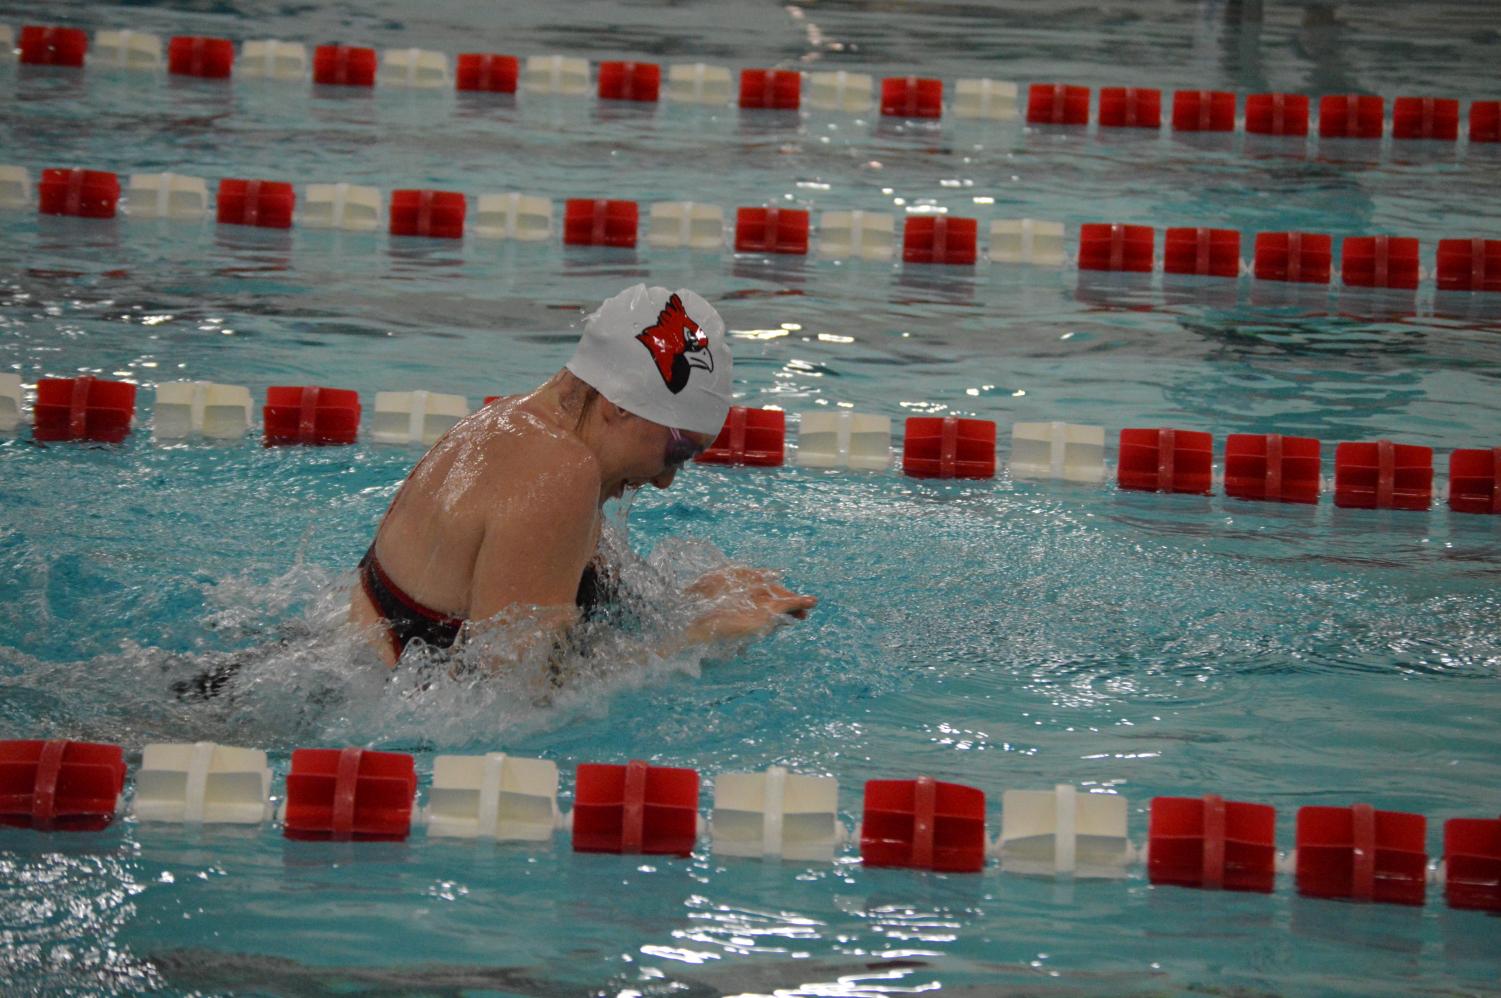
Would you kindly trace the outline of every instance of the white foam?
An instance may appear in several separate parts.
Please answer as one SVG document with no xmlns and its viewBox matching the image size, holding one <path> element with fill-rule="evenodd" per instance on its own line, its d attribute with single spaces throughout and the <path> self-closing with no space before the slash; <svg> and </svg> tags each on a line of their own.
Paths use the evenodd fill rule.
<svg viewBox="0 0 1501 998">
<path fill-rule="evenodd" d="M 35 715 L 49 718 L 41 737 L 86 727 L 93 738 L 127 744 L 210 742 L 259 745 L 274 753 L 309 743 L 416 745 L 443 750 L 490 746 L 511 735 L 558 728 L 608 712 L 622 691 L 661 683 L 673 675 L 697 676 L 706 655 L 724 655 L 732 648 L 697 648 L 666 657 L 651 650 L 707 609 L 711 601 L 681 591 L 703 571 L 729 564 L 724 555 L 706 541 L 666 540 L 646 559 L 630 552 L 623 531 L 626 503 L 615 503 L 601 543 L 620 570 L 624 597 L 599 618 L 577 625 L 567 648 L 555 654 L 550 632 L 538 641 L 539 621 L 520 610 L 474 631 L 473 639 L 455 653 L 411 646 L 394 673 L 382 664 L 371 643 L 346 620 L 355 573 L 308 565 L 299 557 L 286 571 L 268 580 L 252 572 L 208 584 L 198 623 L 212 635 L 212 649 L 177 653 L 134 641 L 85 661 L 44 661 L 14 649 L 0 650 L 0 668 L 22 679 L 12 693 L 47 703 Z M 85 675 L 91 688 L 112 691 L 107 703 L 67 696 Z M 487 666 L 496 661 L 509 663 L 502 674 L 493 676 Z M 50 615 L 38 611 L 36 623 L 46 627 Z"/>
</svg>

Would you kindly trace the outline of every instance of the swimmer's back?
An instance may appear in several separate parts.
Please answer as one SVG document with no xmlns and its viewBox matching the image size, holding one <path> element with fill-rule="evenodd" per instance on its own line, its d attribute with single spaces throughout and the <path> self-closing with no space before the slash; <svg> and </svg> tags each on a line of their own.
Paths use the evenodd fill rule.
<svg viewBox="0 0 1501 998">
<path fill-rule="evenodd" d="M 579 439 L 528 409 L 521 398 L 501 398 L 463 420 L 434 444 L 401 486 L 375 537 L 375 555 L 387 575 L 412 599 L 444 615 L 469 619 L 475 610 L 477 576 L 483 589 L 496 570 L 509 567 L 486 561 L 486 572 L 475 572 L 488 537 L 493 548 L 505 539 L 494 536 L 518 526 L 524 539 L 527 524 L 555 509 L 595 508 L 600 476 L 593 455 Z M 598 519 L 595 515 L 587 525 L 591 532 L 581 564 L 573 572 L 572 586 L 597 541 Z M 367 601 L 355 616 L 370 623 L 379 618 Z M 514 570 L 525 574 L 527 566 L 519 563 Z M 545 602 L 545 593 L 533 601 Z"/>
</svg>

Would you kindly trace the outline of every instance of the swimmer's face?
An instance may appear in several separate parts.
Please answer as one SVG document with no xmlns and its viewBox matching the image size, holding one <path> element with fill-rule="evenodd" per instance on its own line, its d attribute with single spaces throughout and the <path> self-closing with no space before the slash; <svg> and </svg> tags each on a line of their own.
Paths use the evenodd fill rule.
<svg viewBox="0 0 1501 998">
<path fill-rule="evenodd" d="M 626 489 L 636 489 L 649 483 L 664 490 L 670 486 L 680 468 L 712 443 L 715 435 L 698 433 L 668 427 L 619 410 L 621 417 L 629 420 L 629 457 L 623 480 L 610 493 L 617 496 Z"/>
</svg>

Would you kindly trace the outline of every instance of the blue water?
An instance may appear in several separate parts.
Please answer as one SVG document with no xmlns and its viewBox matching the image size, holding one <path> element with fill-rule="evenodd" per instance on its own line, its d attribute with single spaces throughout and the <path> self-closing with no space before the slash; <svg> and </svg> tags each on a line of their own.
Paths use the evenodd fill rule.
<svg viewBox="0 0 1501 998">
<path fill-rule="evenodd" d="M 805 411 L 841 403 L 894 416 L 947 412 L 998 420 L 1004 461 L 1014 420 L 1309 434 L 1333 442 L 1387 437 L 1437 448 L 1441 493 L 1448 450 L 1501 443 L 1501 305 L 1467 295 L 1301 292 L 1237 282 L 1114 282 L 982 265 L 973 272 L 639 249 L 633 253 L 130 221 L 103 223 L 0 212 L 0 369 L 34 379 L 90 372 L 139 382 L 141 426 L 123 447 L 33 446 L 27 434 L 0 439 L 0 734 L 121 741 L 210 740 L 268 748 L 279 787 L 294 746 L 358 744 L 413 752 L 425 777 L 436 753 L 499 750 L 558 761 L 567 798 L 576 763 L 642 758 L 712 774 L 777 765 L 839 777 L 845 822 L 858 818 L 863 780 L 928 774 L 985 788 L 995 834 L 1001 790 L 1067 783 L 1127 797 L 1138 844 L 1152 795 L 1217 793 L 1277 806 L 1279 845 L 1290 847 L 1297 807 L 1359 801 L 1428 815 L 1433 853 L 1445 818 L 1501 814 L 1499 522 L 1492 517 L 1288 507 L 1012 481 L 941 485 L 885 474 L 697 468 L 634 503 L 627 532 L 644 583 L 726 557 L 774 567 L 823 600 L 813 617 L 750 647 L 633 669 L 596 661 L 546 703 L 522 680 L 493 684 L 390 682 L 337 633 L 350 572 L 417 450 L 369 445 L 313 450 L 152 443 L 146 424 L 156 382 L 191 377 L 253 386 L 317 383 L 374 391 L 425 388 L 480 396 L 530 389 L 568 359 L 581 311 L 634 280 L 695 288 L 719 305 L 733 333 L 739 402 Z M 325 994 L 984 994 L 1496 994 L 1501 923 L 1477 913 L 1348 905 L 1298 898 L 1286 877 L 1269 897 L 1107 883 L 865 870 L 848 855 L 830 865 L 624 858 L 426 839 L 399 846 L 293 846 L 272 829 L 192 832 L 125 822 L 101 835 L 0 834 L 0 976 L 9 991 Z M 686 107 L 604 109 L 591 99 L 462 100 L 447 91 L 331 94 L 264 80 L 216 84 L 92 69 L 81 75 L 0 64 L 0 161 L 55 166 L 548 194 L 887 210 L 930 204 L 976 218 L 1029 217 L 1242 228 L 1418 235 L 1429 267 L 1437 238 L 1497 234 L 1495 155 L 1480 147 L 1225 142 L 1039 131 L 955 120 L 921 126 L 816 112 L 790 118 Z M 1490 97 L 1500 37 L 1484 5 L 1152 2 L 1106 7 L 831 4 L 584 4 L 485 11 L 464 4 L 168 8 L 49 3 L 48 20 L 97 28 L 539 53 L 1112 84 Z M 181 704 L 169 683 L 228 660 L 248 662 L 250 681 L 231 703 Z M 38 14 L 0 2 L 0 24 Z"/>
</svg>

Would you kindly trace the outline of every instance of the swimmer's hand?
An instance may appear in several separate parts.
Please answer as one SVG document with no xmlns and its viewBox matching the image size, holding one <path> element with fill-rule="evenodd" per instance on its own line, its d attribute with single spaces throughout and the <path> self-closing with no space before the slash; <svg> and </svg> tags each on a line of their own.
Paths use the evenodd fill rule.
<svg viewBox="0 0 1501 998">
<path fill-rule="evenodd" d="M 706 573 L 687 588 L 686 593 L 716 604 L 689 625 L 684 637 L 694 643 L 761 637 L 792 618 L 803 619 L 818 603 L 817 597 L 795 593 L 780 583 L 780 572 L 746 566 L 730 565 Z"/>
<path fill-rule="evenodd" d="M 741 565 L 727 565 L 707 572 L 686 588 L 687 593 L 709 601 L 742 603 L 748 599 L 754 602 L 777 604 L 776 612 L 783 613 L 802 619 L 818 602 L 816 597 L 797 594 L 780 584 L 781 572 Z"/>
</svg>

